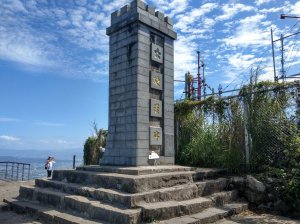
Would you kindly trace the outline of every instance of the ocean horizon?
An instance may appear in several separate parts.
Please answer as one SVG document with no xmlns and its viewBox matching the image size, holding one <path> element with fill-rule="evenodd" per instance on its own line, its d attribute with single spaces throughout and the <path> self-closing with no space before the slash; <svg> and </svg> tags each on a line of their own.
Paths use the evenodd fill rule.
<svg viewBox="0 0 300 224">
<path fill-rule="evenodd" d="M 19 157 L 11 156 L 0 156 L 0 162 L 7 162 L 25 163 L 30 164 L 30 171 L 29 178 L 30 180 L 38 178 L 42 178 L 47 177 L 47 173 L 44 167 L 45 163 L 45 162 L 47 158 L 34 158 L 25 156 L 23 157 L 17 156 Z M 54 170 L 60 170 L 73 169 L 73 159 L 58 158 L 54 158 L 55 163 L 53 167 Z M 2 166 L 0 166 L 0 179 L 5 179 L 4 174 L 5 176 L 5 165 L 2 163 Z M 83 161 L 81 156 L 80 158 L 76 157 L 75 164 L 75 166 L 81 166 Z M 9 171 L 7 176 L 9 180 L 10 176 L 11 178 L 11 173 Z M 27 180 L 27 171 L 25 172 L 26 174 L 24 180 Z"/>
</svg>

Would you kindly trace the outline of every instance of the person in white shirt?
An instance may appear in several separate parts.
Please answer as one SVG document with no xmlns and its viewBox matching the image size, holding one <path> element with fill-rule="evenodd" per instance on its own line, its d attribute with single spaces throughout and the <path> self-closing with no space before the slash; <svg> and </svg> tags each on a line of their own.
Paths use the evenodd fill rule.
<svg viewBox="0 0 300 224">
<path fill-rule="evenodd" d="M 53 164 L 55 163 L 54 158 L 55 157 L 51 157 L 49 156 L 46 162 L 45 167 L 47 170 L 47 177 L 50 178 L 52 174 L 53 168 Z"/>
</svg>

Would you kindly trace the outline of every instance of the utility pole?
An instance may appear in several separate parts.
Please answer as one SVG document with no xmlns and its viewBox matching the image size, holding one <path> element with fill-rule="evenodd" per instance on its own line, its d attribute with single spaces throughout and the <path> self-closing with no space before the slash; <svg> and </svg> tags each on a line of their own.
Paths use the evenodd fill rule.
<svg viewBox="0 0 300 224">
<path fill-rule="evenodd" d="M 271 38 L 272 50 L 273 64 L 274 79 L 275 82 L 279 81 L 278 80 L 277 76 L 276 75 L 275 59 L 274 48 L 273 33 L 272 27 L 271 29 Z"/>
<path fill-rule="evenodd" d="M 200 53 L 199 48 L 197 52 L 198 56 L 198 72 L 197 77 L 198 75 L 197 79 L 198 85 L 198 89 L 197 89 L 198 91 L 198 95 L 197 93 L 199 102 L 201 99 L 201 84 L 200 69 Z"/>
<path fill-rule="evenodd" d="M 205 71 L 205 65 L 203 61 L 202 60 L 202 64 L 201 65 L 203 70 L 202 71 L 203 81 L 202 79 L 203 86 L 203 90 L 204 100 L 206 97 L 206 83 L 204 71 Z"/>
<path fill-rule="evenodd" d="M 283 83 L 285 80 L 285 76 L 284 61 L 285 63 L 284 58 L 284 51 L 283 38 L 284 40 L 282 33 L 281 35 L 281 39 L 280 37 L 281 45 L 281 50 L 280 48 L 281 52 L 281 78 L 283 79 Z"/>
</svg>

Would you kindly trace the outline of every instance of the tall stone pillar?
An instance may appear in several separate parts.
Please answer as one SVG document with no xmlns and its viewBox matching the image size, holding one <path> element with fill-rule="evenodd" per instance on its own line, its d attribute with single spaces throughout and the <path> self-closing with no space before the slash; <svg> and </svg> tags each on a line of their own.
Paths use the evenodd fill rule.
<svg viewBox="0 0 300 224">
<path fill-rule="evenodd" d="M 107 34 L 109 38 L 109 121 L 107 145 L 102 164 L 108 165 L 135 166 L 147 165 L 151 162 L 148 158 L 150 153 L 154 151 L 160 155 L 160 164 L 174 164 L 174 73 L 174 41 L 177 37 L 176 33 L 173 29 L 173 24 L 171 18 L 167 17 L 161 12 L 157 11 L 152 7 L 139 0 L 134 0 L 130 5 L 126 5 L 119 10 L 111 14 L 111 25 L 107 30 Z"/>
</svg>

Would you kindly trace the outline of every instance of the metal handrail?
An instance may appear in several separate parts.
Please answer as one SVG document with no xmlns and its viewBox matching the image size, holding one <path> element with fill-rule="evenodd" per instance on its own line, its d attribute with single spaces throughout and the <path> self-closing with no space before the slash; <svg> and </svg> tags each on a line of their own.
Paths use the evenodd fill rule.
<svg viewBox="0 0 300 224">
<path fill-rule="evenodd" d="M 27 175 L 27 180 L 31 179 L 30 178 L 30 168 L 31 164 L 25 163 L 16 162 L 4 161 L 5 162 L 0 162 L 0 179 L 9 180 L 22 180 L 22 182 Z"/>
</svg>

